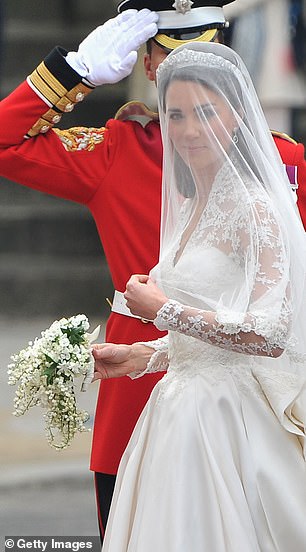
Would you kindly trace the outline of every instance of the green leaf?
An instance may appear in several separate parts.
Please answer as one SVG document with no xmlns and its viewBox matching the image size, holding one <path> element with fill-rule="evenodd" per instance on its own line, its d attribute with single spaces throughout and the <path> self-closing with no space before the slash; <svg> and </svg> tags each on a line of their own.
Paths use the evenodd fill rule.
<svg viewBox="0 0 306 552">
<path fill-rule="evenodd" d="M 61 331 L 65 334 L 66 334 L 68 338 L 70 343 L 73 345 L 80 344 L 85 342 L 84 334 L 85 334 L 84 330 L 82 326 L 79 326 L 75 328 L 61 328 Z"/>
<path fill-rule="evenodd" d="M 45 368 L 42 374 L 47 376 L 47 385 L 52 385 L 53 382 L 56 375 L 57 369 L 57 365 L 58 364 L 54 363 L 50 366 Z"/>
<path fill-rule="evenodd" d="M 57 365 L 53 359 L 47 354 L 45 352 L 45 357 L 47 361 L 51 363 L 53 365 Z"/>
</svg>

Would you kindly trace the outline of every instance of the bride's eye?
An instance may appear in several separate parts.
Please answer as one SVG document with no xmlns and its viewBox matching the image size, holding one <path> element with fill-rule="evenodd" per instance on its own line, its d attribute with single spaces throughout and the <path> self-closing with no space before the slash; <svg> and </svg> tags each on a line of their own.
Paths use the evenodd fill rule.
<svg viewBox="0 0 306 552">
<path fill-rule="evenodd" d="M 172 121 L 178 121 L 182 119 L 183 119 L 183 115 L 181 111 L 169 111 L 168 114 L 168 119 Z"/>
<path fill-rule="evenodd" d="M 211 106 L 199 106 L 196 110 L 197 115 L 200 120 L 206 121 L 215 116 L 216 114 L 215 109 Z"/>
</svg>

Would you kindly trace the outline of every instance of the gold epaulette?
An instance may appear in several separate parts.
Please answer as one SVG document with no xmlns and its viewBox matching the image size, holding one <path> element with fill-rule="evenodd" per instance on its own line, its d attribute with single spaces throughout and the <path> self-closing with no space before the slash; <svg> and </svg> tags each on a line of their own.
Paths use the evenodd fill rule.
<svg viewBox="0 0 306 552">
<path fill-rule="evenodd" d="M 122 121 L 131 119 L 135 120 L 143 118 L 154 121 L 158 121 L 159 117 L 158 113 L 148 108 L 143 102 L 135 101 L 130 101 L 119 108 L 114 118 Z"/>
<path fill-rule="evenodd" d="M 291 137 L 285 133 L 280 132 L 272 130 L 271 131 L 272 136 L 275 136 L 279 138 L 283 139 L 296 145 L 297 145 L 298 142 L 296 141 Z"/>
<path fill-rule="evenodd" d="M 56 133 L 66 150 L 70 152 L 77 151 L 93 151 L 96 145 L 103 142 L 105 133 L 108 130 L 104 127 L 96 128 L 92 127 L 88 128 L 79 126 L 81 127 L 73 127 L 69 129 L 65 130 L 55 128 L 52 130 Z"/>
<path fill-rule="evenodd" d="M 41 133 L 45 133 L 61 120 L 62 115 L 66 112 L 71 112 L 76 104 L 82 101 L 94 88 L 87 82 L 80 82 L 70 90 L 67 90 L 55 76 L 49 70 L 43 61 L 28 78 L 28 82 L 37 95 L 43 98 L 50 108 L 39 118 L 27 133 L 25 137 L 28 138 L 35 136 Z"/>
</svg>

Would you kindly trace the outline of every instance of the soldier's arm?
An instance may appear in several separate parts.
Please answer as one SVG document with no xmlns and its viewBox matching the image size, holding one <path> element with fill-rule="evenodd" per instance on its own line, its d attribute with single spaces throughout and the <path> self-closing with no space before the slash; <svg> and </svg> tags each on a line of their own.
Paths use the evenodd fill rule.
<svg viewBox="0 0 306 552">
<path fill-rule="evenodd" d="M 72 155 L 64 145 L 57 131 L 53 130 L 54 125 L 93 89 L 89 84 L 82 82 L 82 78 L 67 64 L 62 51 L 57 47 L 39 66 L 16 90 L 0 103 L 0 174 L 9 179 L 38 190 L 84 203 L 88 200 L 98 184 L 98 180 L 93 173 L 89 176 L 84 174 L 85 151 L 80 155 Z M 104 147 L 98 169 L 103 172 L 103 167 L 108 161 L 107 147 Z M 103 136 L 108 132 L 103 129 Z"/>
<path fill-rule="evenodd" d="M 61 131 L 55 128 L 62 116 L 68 113 L 99 84 L 116 82 L 130 73 L 137 57 L 137 50 L 140 44 L 156 32 L 156 15 L 148 10 L 129 10 L 94 30 L 80 45 L 77 52 L 67 52 L 61 48 L 55 48 L 28 78 L 7 98 L 0 103 L 0 175 L 30 187 L 65 198 L 86 204 L 94 194 L 111 162 L 111 154 L 110 149 L 114 150 L 114 139 L 110 148 L 110 130 L 103 128 L 90 128 L 82 127 Z M 119 47 L 123 41 L 124 48 Z"/>
</svg>

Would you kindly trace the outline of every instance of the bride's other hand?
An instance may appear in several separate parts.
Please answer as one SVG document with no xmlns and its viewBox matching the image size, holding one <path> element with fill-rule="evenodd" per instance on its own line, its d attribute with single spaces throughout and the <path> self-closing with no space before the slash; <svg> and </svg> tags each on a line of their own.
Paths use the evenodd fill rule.
<svg viewBox="0 0 306 552">
<path fill-rule="evenodd" d="M 147 275 L 141 275 L 137 274 L 132 276 L 127 283 L 124 295 L 128 307 L 133 314 L 148 320 L 154 320 L 158 311 L 168 300 L 164 293 L 160 290 L 153 280 Z"/>
<path fill-rule="evenodd" d="M 99 379 L 105 379 L 125 376 L 135 371 L 140 372 L 146 369 L 147 364 L 150 359 L 153 352 L 152 348 L 137 343 L 130 345 L 106 343 L 104 344 L 97 344 L 93 346 L 92 352 L 95 359 L 95 364 L 93 382 Z"/>
</svg>

